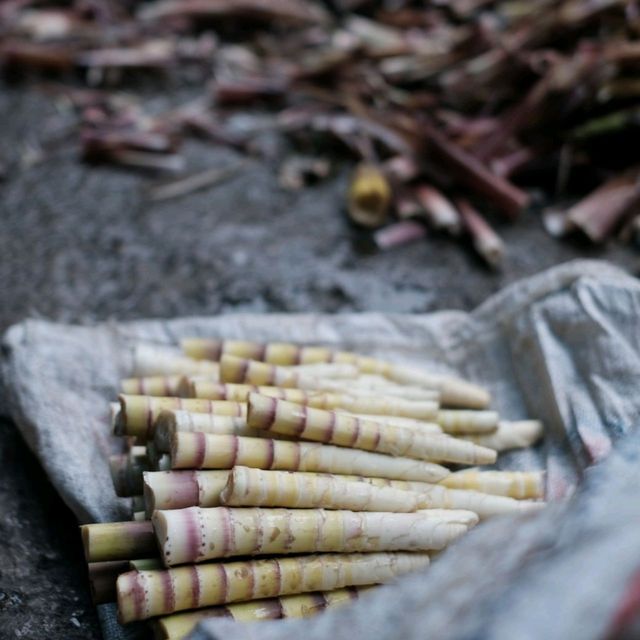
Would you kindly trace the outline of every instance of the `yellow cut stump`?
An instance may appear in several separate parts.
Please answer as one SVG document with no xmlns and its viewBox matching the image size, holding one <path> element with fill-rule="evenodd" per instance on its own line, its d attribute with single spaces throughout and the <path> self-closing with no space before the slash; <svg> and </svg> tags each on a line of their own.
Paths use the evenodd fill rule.
<svg viewBox="0 0 640 640">
<path fill-rule="evenodd" d="M 81 526 L 81 531 L 86 560 L 90 563 L 138 558 L 153 557 L 157 555 L 157 548 L 152 525 L 148 520 L 143 522 L 125 522 L 89 524 Z"/>
</svg>

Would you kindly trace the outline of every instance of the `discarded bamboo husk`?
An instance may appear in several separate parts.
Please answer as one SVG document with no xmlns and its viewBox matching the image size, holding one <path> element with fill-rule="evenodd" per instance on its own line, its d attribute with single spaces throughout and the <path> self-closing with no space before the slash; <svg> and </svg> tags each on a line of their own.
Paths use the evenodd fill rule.
<svg viewBox="0 0 640 640">
<path fill-rule="evenodd" d="M 374 240 L 377 247 L 382 250 L 386 250 L 404 245 L 424 239 L 428 233 L 425 225 L 417 221 L 410 219 L 405 219 L 375 231 Z M 395 203 L 400 217 L 408 217 L 406 200 Z"/>
<path fill-rule="evenodd" d="M 126 560 L 118 561 L 94 562 L 88 564 L 88 577 L 93 604 L 101 604 L 111 602 L 115 602 L 117 598 L 116 585 L 117 576 L 129 570 L 129 562 Z"/>
<path fill-rule="evenodd" d="M 375 587 L 348 587 L 350 588 L 324 592 L 314 592 L 306 594 L 283 596 L 279 598 L 266 599 L 196 610 L 157 618 L 152 623 L 156 640 L 180 640 L 188 635 L 200 621 L 217 617 L 227 617 L 239 622 L 248 622 L 272 619 L 309 617 L 327 609 L 341 606 L 358 599 L 359 595 Z"/>
<path fill-rule="evenodd" d="M 180 395 L 179 391 L 185 379 L 183 375 L 170 375 L 168 376 L 156 376 L 129 378 L 121 380 L 121 392 L 128 395 L 142 395 L 168 397 Z"/>
<path fill-rule="evenodd" d="M 91 524 L 81 526 L 82 539 L 87 562 L 91 563 L 138 558 L 153 557 L 157 555 L 157 548 L 152 526 L 150 522 L 124 522 Z"/>
<path fill-rule="evenodd" d="M 486 261 L 488 265 L 494 268 L 499 267 L 503 260 L 505 251 L 504 244 L 501 239 L 481 214 L 465 199 L 457 199 L 456 204 L 461 216 L 464 226 L 470 237 L 476 251 L 482 259 Z"/>
<path fill-rule="evenodd" d="M 437 416 L 434 421 L 441 426 L 444 432 L 451 434 L 489 434 L 495 432 L 498 427 L 499 419 L 498 413 L 493 411 L 446 410 L 439 410 Z"/>
<path fill-rule="evenodd" d="M 185 411 L 161 411 L 156 419 L 154 427 L 154 442 L 159 451 L 165 453 L 171 451 L 171 439 L 176 432 L 202 433 L 224 435 L 236 435 L 248 437 L 264 437 L 264 432 L 248 427 L 245 418 L 193 413 Z"/>
<path fill-rule="evenodd" d="M 270 397 L 306 405 L 320 409 L 340 409 L 354 413 L 388 415 L 406 417 L 417 419 L 434 418 L 438 407 L 437 403 L 431 400 L 425 401 L 406 400 L 383 396 L 351 395 L 347 393 L 327 393 L 267 386 L 236 384 L 222 384 L 203 381 L 197 381 L 192 384 L 194 397 L 215 400 L 229 400 L 239 402 L 246 402 L 249 394 L 253 392 Z"/>
<path fill-rule="evenodd" d="M 182 410 L 199 413 L 237 417 L 242 417 L 246 415 L 246 406 L 242 403 L 223 401 L 213 401 L 198 399 L 187 399 L 171 397 L 133 396 L 121 394 L 119 398 L 121 408 L 114 430 L 117 435 L 135 436 L 142 442 L 152 438 L 156 419 L 162 410 Z"/>
<path fill-rule="evenodd" d="M 536 499 L 543 498 L 545 494 L 544 482 L 546 474 L 542 471 L 523 472 L 519 471 L 490 471 L 462 470 L 451 474 L 439 482 L 446 487 L 453 489 L 471 490 L 499 496 L 509 496 L 516 499 Z"/>
<path fill-rule="evenodd" d="M 149 472 L 144 474 L 144 494 L 147 514 L 149 518 L 156 509 L 164 510 L 184 508 L 192 506 L 212 507 L 221 506 L 220 494 L 225 487 L 229 477 L 229 471 L 194 471 Z"/>
<path fill-rule="evenodd" d="M 376 166 L 369 164 L 362 164 L 355 168 L 349 189 L 348 200 L 348 210 L 350 218 L 357 224 L 370 228 L 380 227 L 386 222 L 391 202 L 391 188 L 383 172 Z"/>
<path fill-rule="evenodd" d="M 462 441 L 443 435 L 422 433 L 416 430 L 385 425 L 343 414 L 311 408 L 251 393 L 249 397 L 247 423 L 252 427 L 289 436 L 354 448 L 425 460 L 433 460 L 471 464 L 490 464 L 496 461 L 495 451 L 484 447 L 469 447 Z"/>
<path fill-rule="evenodd" d="M 247 467 L 235 466 L 228 475 L 227 483 L 220 495 L 220 501 L 223 506 L 343 509 L 354 511 L 400 512 L 413 512 L 425 506 L 416 493 L 402 490 L 342 479 L 338 476 L 305 474 L 294 472 L 252 469 Z"/>
<path fill-rule="evenodd" d="M 353 474 L 376 477 L 436 482 L 448 475 L 448 470 L 440 465 L 417 460 L 307 442 L 295 442 L 224 435 L 211 435 L 199 433 L 178 433 L 173 438 L 171 448 L 171 461 L 173 469 L 230 469 L 236 464 L 253 468 L 298 471 L 307 471 L 343 474 Z"/>
<path fill-rule="evenodd" d="M 437 514 L 427 511 L 419 511 L 412 513 L 391 513 L 336 511 L 317 509 L 265 509 L 220 507 L 208 509 L 194 507 L 180 510 L 155 511 L 152 522 L 163 561 L 169 566 L 235 556 L 328 552 L 427 551 L 431 549 L 441 549 L 466 532 L 476 515 L 470 512 L 457 512 L 445 510 Z"/>
<path fill-rule="evenodd" d="M 184 356 L 172 349 L 151 345 L 142 344 L 135 347 L 133 357 L 133 376 L 138 377 L 177 375 L 203 375 L 214 376 L 218 375 L 219 368 L 215 363 L 197 360 Z"/>
<path fill-rule="evenodd" d="M 401 553 L 332 554 L 227 562 L 219 562 L 173 568 L 164 571 L 132 572 L 120 576 L 117 583 L 119 617 L 123 623 L 185 610 L 284 595 L 328 590 L 350 586 L 362 586 L 387 582 L 398 576 L 429 565 L 428 553 Z"/>
<path fill-rule="evenodd" d="M 449 200 L 439 191 L 430 185 L 422 184 L 415 189 L 415 194 L 416 198 L 420 204 L 430 225 L 437 230 L 446 231 L 453 235 L 459 235 L 461 231 L 462 225 L 460 214 Z"/>
<path fill-rule="evenodd" d="M 531 446 L 537 442 L 543 435 L 543 426 L 541 422 L 533 420 L 527 420 L 523 421 L 500 422 L 498 428 L 494 433 L 484 434 L 471 434 L 459 435 L 460 438 L 494 450 L 499 452 L 517 448 L 523 448 Z"/>
</svg>

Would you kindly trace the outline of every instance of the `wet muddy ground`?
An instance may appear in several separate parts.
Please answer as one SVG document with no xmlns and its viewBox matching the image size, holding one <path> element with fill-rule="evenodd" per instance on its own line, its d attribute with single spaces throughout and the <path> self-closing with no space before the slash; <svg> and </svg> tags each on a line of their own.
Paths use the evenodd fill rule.
<svg viewBox="0 0 640 640">
<path fill-rule="evenodd" d="M 640 269 L 640 253 L 617 245 L 597 250 L 580 243 L 559 243 L 547 237 L 535 212 L 527 214 L 516 225 L 499 229 L 510 251 L 502 273 L 487 271 L 470 250 L 438 236 L 384 253 L 372 253 L 365 237 L 350 226 L 342 209 L 347 170 L 337 165 L 330 180 L 294 193 L 278 187 L 275 170 L 287 149 L 268 131 L 258 136 L 265 158 L 248 160 L 233 178 L 213 188 L 154 205 L 144 196 L 153 177 L 110 167 L 90 167 L 79 162 L 74 135 L 60 135 L 60 141 L 50 149 L 38 150 L 45 131 L 57 127 L 61 115 L 50 98 L 22 87 L 0 87 L 0 163 L 6 167 L 6 178 L 0 182 L 0 330 L 30 315 L 69 322 L 251 311 L 363 311 L 426 312 L 444 308 L 471 309 L 506 284 L 560 262 L 583 256 L 609 259 L 637 274 Z M 0 529 L 4 559 L 0 568 L 0 638 L 99 638 L 97 621 L 89 600 L 79 539 L 72 515 L 64 507 L 10 422 L 0 422 Z M 243 158 L 229 149 L 192 142 L 186 145 L 187 164 L 190 169 L 236 166 Z"/>
</svg>

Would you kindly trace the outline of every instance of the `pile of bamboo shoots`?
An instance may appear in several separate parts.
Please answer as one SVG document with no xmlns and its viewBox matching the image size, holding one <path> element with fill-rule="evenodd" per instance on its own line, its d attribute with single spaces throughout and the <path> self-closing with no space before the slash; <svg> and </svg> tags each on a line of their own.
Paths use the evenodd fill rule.
<svg viewBox="0 0 640 640">
<path fill-rule="evenodd" d="M 116 495 L 132 499 L 132 521 L 84 525 L 82 535 L 95 602 L 117 601 L 121 623 L 149 619 L 158 638 L 184 638 L 201 619 L 223 615 L 242 621 L 305 616 L 352 601 L 365 591 L 429 564 L 430 559 L 482 520 L 492 516 L 538 509 L 544 505 L 542 472 L 482 471 L 472 467 L 495 464 L 499 451 L 532 445 L 543 433 L 539 421 L 507 422 L 489 408 L 490 397 L 484 389 L 463 380 L 321 347 L 198 339 L 183 340 L 181 353 L 144 344 L 135 349 L 134 377 L 122 381 L 122 394 L 112 407 L 114 433 L 123 438 L 128 451 L 110 459 Z"/>
</svg>

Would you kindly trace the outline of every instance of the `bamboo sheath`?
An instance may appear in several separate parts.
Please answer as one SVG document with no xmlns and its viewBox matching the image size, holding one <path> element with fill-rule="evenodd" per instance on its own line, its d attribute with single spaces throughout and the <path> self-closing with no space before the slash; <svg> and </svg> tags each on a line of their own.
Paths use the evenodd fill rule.
<svg viewBox="0 0 640 640">
<path fill-rule="evenodd" d="M 221 505 L 229 506 L 307 508 L 339 509 L 355 511 L 396 512 L 411 512 L 427 507 L 426 502 L 416 493 L 387 486 L 376 486 L 368 483 L 355 481 L 336 476 L 279 471 L 268 471 L 235 466 L 228 475 L 227 483 L 219 495 Z"/>
<path fill-rule="evenodd" d="M 133 377 L 145 377 L 169 375 L 199 375 L 218 376 L 219 368 L 217 363 L 189 358 L 170 348 L 145 344 L 141 344 L 134 347 L 133 358 Z"/>
<path fill-rule="evenodd" d="M 387 487 L 408 492 L 413 492 L 419 496 L 420 508 L 460 509 L 474 512 L 482 519 L 504 514 L 535 510 L 542 507 L 544 503 L 519 500 L 501 495 L 494 495 L 473 490 L 449 489 L 441 485 L 414 481 L 393 480 L 353 475 L 336 475 L 307 472 L 283 472 L 296 479 L 317 478 L 334 478 L 344 483 L 345 481 L 367 483 L 377 487 Z M 155 472 L 145 473 L 145 497 L 147 501 L 147 511 L 149 515 L 156 509 L 178 509 L 192 506 L 207 507 L 222 506 L 221 494 L 227 483 L 230 471 L 189 471 Z M 535 498 L 540 496 L 534 491 L 523 497 Z M 264 471 L 263 474 L 278 474 L 282 472 Z M 255 502 L 247 503 L 251 506 L 256 506 Z M 296 506 L 290 503 L 282 506 Z"/>
<path fill-rule="evenodd" d="M 317 362 L 343 362 L 357 365 L 362 373 L 381 375 L 396 382 L 441 391 L 443 406 L 483 409 L 489 405 L 490 395 L 479 386 L 451 376 L 428 374 L 414 368 L 383 362 L 374 358 L 360 356 L 349 352 L 337 351 L 321 347 L 310 347 L 287 343 L 273 343 L 261 344 L 256 342 L 197 339 L 188 339 L 181 342 L 183 352 L 195 359 L 205 359 L 218 361 L 226 355 L 267 362 L 272 364 L 281 365 Z"/>
<path fill-rule="evenodd" d="M 161 617 L 152 621 L 152 625 L 156 640 L 181 640 L 189 634 L 200 621 L 215 617 L 227 617 L 239 622 L 251 622 L 272 619 L 295 618 L 309 617 L 327 609 L 347 604 L 358 599 L 360 595 L 374 588 L 373 587 L 352 587 L 326 592 L 314 592 L 306 594 L 293 595 L 207 608 Z"/>
<path fill-rule="evenodd" d="M 187 399 L 171 397 L 133 396 L 123 394 L 119 395 L 120 411 L 114 428 L 116 435 L 136 436 L 141 442 L 152 438 L 156 419 L 162 410 L 183 410 L 198 413 L 244 417 L 246 413 L 246 407 L 244 403 L 224 401 L 212 401 L 200 399 Z"/>
<path fill-rule="evenodd" d="M 161 376 L 138 377 L 123 379 L 121 382 L 121 392 L 130 395 L 143 395 L 167 397 L 180 395 L 180 391 L 185 382 L 185 375 L 165 375 Z"/>
<path fill-rule="evenodd" d="M 86 558 L 89 563 L 152 557 L 157 555 L 157 548 L 152 525 L 150 521 L 138 522 L 98 523 L 81 526 L 82 539 Z"/>
<path fill-rule="evenodd" d="M 422 433 L 415 430 L 386 425 L 346 415 L 299 405 L 253 393 L 249 395 L 247 423 L 251 427 L 304 439 L 334 444 L 340 446 L 420 459 L 473 464 L 492 464 L 497 458 L 494 450 L 442 435 Z"/>
<path fill-rule="evenodd" d="M 413 401 L 379 395 L 349 395 L 349 393 L 339 393 L 308 391 L 303 389 L 243 384 L 234 384 L 214 383 L 207 381 L 197 381 L 192 383 L 191 392 L 196 398 L 245 402 L 251 392 L 292 402 L 326 410 L 339 409 L 353 413 L 374 414 L 405 417 L 414 419 L 429 420 L 437 416 L 438 403 L 433 400 Z"/>
<path fill-rule="evenodd" d="M 429 556 L 425 553 L 382 553 L 354 554 L 342 553 L 211 563 L 173 568 L 161 571 L 136 571 L 123 574 L 117 579 L 117 589 L 119 616 L 123 623 L 178 611 L 295 594 L 385 583 L 398 576 L 429 565 Z"/>
<path fill-rule="evenodd" d="M 538 499 L 544 497 L 545 490 L 544 485 L 545 473 L 541 471 L 526 472 L 516 471 L 481 471 L 465 469 L 451 474 L 441 481 L 440 484 L 453 489 L 473 490 L 499 496 L 509 496 L 516 499 Z"/>
<path fill-rule="evenodd" d="M 536 443 L 543 436 L 543 426 L 541 422 L 534 420 L 527 420 L 523 421 L 500 422 L 498 428 L 494 433 L 484 434 L 461 434 L 460 437 L 466 440 L 495 450 L 499 452 L 517 448 L 523 448 L 528 447 Z"/>
<path fill-rule="evenodd" d="M 229 469 L 236 465 L 262 469 L 323 472 L 341 474 L 353 474 L 377 477 L 435 482 L 447 476 L 449 472 L 446 468 L 436 464 L 417 460 L 331 446 L 315 443 L 285 441 L 224 435 L 211 435 L 199 433 L 178 433 L 173 438 L 171 448 L 171 463 L 173 469 Z"/>
<path fill-rule="evenodd" d="M 164 563 L 167 567 L 235 556 L 329 552 L 424 551 L 441 549 L 467 531 L 477 520 L 476 514 L 464 511 L 443 510 L 438 513 L 431 511 L 419 511 L 412 513 L 357 512 L 337 510 L 309 509 L 204 508 L 193 507 L 179 510 L 156 511 L 152 518 L 153 526 Z"/>
</svg>

